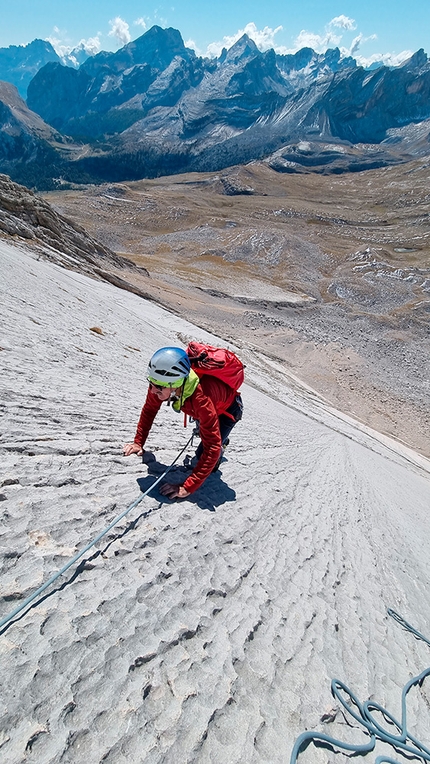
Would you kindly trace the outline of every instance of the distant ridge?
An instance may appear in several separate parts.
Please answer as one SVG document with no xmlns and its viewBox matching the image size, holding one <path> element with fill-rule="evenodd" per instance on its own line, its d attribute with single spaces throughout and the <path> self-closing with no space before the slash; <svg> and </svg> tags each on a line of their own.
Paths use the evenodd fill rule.
<svg viewBox="0 0 430 764">
<path fill-rule="evenodd" d="M 26 99 L 28 84 L 38 71 L 49 62 L 56 62 L 68 66 L 77 67 L 89 56 L 82 44 L 68 54 L 62 56 L 58 55 L 51 43 L 47 40 L 36 39 L 26 45 L 4 47 L 0 49 L 0 79 L 11 83 L 16 86 L 21 96 Z"/>
<path fill-rule="evenodd" d="M 262 53 L 246 34 L 216 59 L 201 58 L 185 46 L 180 31 L 156 26 L 114 53 L 102 52 L 89 58 L 77 68 L 65 66 L 58 60 L 47 61 L 28 84 L 27 106 L 62 136 L 69 136 L 68 143 L 86 144 L 85 150 L 70 149 L 67 156 L 47 139 L 55 154 L 44 165 L 44 183 L 119 181 L 189 171 L 216 171 L 228 166 L 265 158 L 275 169 L 285 172 L 341 172 L 391 164 L 429 153 L 430 143 L 421 137 L 418 145 L 406 129 L 430 120 L 430 63 L 424 50 L 420 50 L 400 66 L 365 70 L 351 57 L 343 57 L 338 48 L 319 54 L 307 47 L 292 55 L 277 55 L 273 49 Z M 0 170 L 14 175 L 15 158 L 2 165 L 1 155 L 5 155 L 6 128 L 0 125 Z M 334 153 L 320 147 L 336 145 Z M 403 130 L 394 138 L 392 130 Z"/>
</svg>

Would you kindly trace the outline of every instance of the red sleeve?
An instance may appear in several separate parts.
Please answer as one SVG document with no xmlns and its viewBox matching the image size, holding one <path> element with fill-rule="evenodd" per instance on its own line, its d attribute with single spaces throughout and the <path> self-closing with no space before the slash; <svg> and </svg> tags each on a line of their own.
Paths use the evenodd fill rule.
<svg viewBox="0 0 430 764">
<path fill-rule="evenodd" d="M 200 435 L 203 447 L 203 452 L 194 470 L 184 483 L 183 486 L 190 494 L 197 490 L 211 473 L 220 456 L 221 446 L 221 439 L 218 416 L 213 402 L 203 391 L 199 386 L 188 401 L 186 401 L 182 409 L 191 415 L 194 419 L 198 419 L 200 423 Z"/>
<path fill-rule="evenodd" d="M 155 394 L 152 393 L 148 387 L 148 390 L 145 402 L 141 412 L 134 440 L 135 443 L 142 447 L 145 443 L 156 415 L 160 408 L 162 403 Z"/>
</svg>

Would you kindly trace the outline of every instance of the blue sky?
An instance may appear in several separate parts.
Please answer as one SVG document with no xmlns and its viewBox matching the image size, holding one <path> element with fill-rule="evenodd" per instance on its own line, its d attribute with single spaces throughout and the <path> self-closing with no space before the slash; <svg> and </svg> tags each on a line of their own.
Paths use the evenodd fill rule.
<svg viewBox="0 0 430 764">
<path fill-rule="evenodd" d="M 430 54 L 430 0 L 341 0 L 337 2 L 330 0 L 250 0 L 238 2 L 234 0 L 183 0 L 155 3 L 131 0 L 23 0 L 0 0 L 0 47 L 25 44 L 36 38 L 49 39 L 59 52 L 66 52 L 81 42 L 94 52 L 117 49 L 127 42 L 141 35 L 154 24 L 179 29 L 186 43 L 201 55 L 218 55 L 223 46 L 230 47 L 245 30 L 262 51 L 272 47 L 279 53 L 293 52 L 307 45 L 322 53 L 329 47 L 340 47 L 344 55 L 351 54 L 363 65 L 382 59 L 391 64 L 398 63 L 420 48 Z"/>
</svg>

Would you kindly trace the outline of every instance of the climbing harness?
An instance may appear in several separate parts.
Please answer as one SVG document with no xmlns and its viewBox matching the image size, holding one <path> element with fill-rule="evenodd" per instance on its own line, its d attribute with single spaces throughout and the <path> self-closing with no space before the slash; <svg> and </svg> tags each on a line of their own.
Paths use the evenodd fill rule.
<svg viewBox="0 0 430 764">
<path fill-rule="evenodd" d="M 172 468 L 190 444 L 193 436 L 192 435 L 185 445 L 172 462 L 155 482 L 120 514 L 102 531 L 89 543 L 80 551 L 60 570 L 52 576 L 49 580 L 30 595 L 16 608 L 11 613 L 0 620 L 0 629 L 8 623 L 21 612 L 61 576 L 102 538 L 122 519 L 144 499 L 161 481 Z"/>
<path fill-rule="evenodd" d="M 294 745 L 289 764 L 296 764 L 300 752 L 311 742 L 317 743 L 321 742 L 329 745 L 334 748 L 338 748 L 358 754 L 365 754 L 373 750 L 376 743 L 376 739 L 389 744 L 400 752 L 404 752 L 405 756 L 409 754 L 423 761 L 430 761 L 430 750 L 407 731 L 406 697 L 410 689 L 417 685 L 421 686 L 425 678 L 430 675 L 430 666 L 418 676 L 413 678 L 405 684 L 402 691 L 401 714 L 401 723 L 394 718 L 387 710 L 377 703 L 370 700 L 366 701 L 362 704 L 347 686 L 337 679 L 333 679 L 331 683 L 331 690 L 333 695 L 354 719 L 367 730 L 370 738 L 368 743 L 361 745 L 351 745 L 322 733 L 314 732 L 305 732 L 298 737 Z M 392 609 L 388 609 L 386 613 L 415 636 L 430 645 L 430 641 L 413 627 Z M 374 711 L 380 713 L 388 723 L 396 728 L 399 734 L 393 734 L 382 727 L 373 716 Z M 375 764 L 400 764 L 398 761 L 384 755 L 376 757 Z M 341 693 L 345 694 L 349 698 L 349 703 L 345 700 Z"/>
</svg>

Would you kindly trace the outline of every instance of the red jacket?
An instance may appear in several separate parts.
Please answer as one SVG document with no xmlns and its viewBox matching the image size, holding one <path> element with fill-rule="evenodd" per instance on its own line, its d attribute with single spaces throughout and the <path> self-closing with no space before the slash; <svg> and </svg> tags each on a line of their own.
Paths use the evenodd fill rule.
<svg viewBox="0 0 430 764">
<path fill-rule="evenodd" d="M 226 411 L 235 399 L 236 392 L 230 387 L 216 377 L 205 375 L 201 379 L 194 393 L 184 401 L 180 410 L 200 423 L 200 435 L 203 447 L 203 453 L 193 471 L 184 483 L 184 487 L 190 494 L 199 488 L 212 471 L 220 456 L 221 440 L 218 417 Z M 155 417 L 161 406 L 161 402 L 149 387 L 139 420 L 134 442 L 140 446 L 144 446 Z"/>
</svg>

